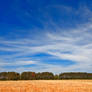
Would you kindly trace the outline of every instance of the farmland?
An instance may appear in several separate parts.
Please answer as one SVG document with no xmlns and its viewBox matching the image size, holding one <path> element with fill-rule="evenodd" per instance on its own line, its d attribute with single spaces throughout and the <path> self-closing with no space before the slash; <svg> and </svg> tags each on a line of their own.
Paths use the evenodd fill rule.
<svg viewBox="0 0 92 92">
<path fill-rule="evenodd" d="M 92 80 L 31 80 L 29 81 L 0 81 L 0 92 L 92 92 Z"/>
</svg>

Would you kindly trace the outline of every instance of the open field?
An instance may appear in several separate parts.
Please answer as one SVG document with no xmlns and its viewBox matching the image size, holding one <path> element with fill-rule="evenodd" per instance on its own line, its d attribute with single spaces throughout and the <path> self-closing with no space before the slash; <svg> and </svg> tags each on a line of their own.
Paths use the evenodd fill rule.
<svg viewBox="0 0 92 92">
<path fill-rule="evenodd" d="M 0 92 L 92 92 L 92 80 L 36 80 L 36 81 L 34 80 L 32 81 L 0 81 Z"/>
</svg>

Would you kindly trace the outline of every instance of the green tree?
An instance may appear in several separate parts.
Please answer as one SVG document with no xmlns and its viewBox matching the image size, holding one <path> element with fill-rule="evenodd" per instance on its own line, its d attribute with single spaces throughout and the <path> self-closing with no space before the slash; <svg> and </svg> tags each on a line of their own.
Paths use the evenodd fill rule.
<svg viewBox="0 0 92 92">
<path fill-rule="evenodd" d="M 35 80 L 36 78 L 36 73 L 34 72 L 25 72 L 21 73 L 21 79 L 24 80 Z"/>
</svg>

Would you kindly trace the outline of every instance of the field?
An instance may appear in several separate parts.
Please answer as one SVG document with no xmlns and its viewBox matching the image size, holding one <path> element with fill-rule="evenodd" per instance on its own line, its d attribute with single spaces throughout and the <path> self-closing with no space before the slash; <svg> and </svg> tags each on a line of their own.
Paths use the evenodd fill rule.
<svg viewBox="0 0 92 92">
<path fill-rule="evenodd" d="M 92 92 L 92 80 L 34 80 L 32 81 L 0 81 L 0 92 Z"/>
</svg>

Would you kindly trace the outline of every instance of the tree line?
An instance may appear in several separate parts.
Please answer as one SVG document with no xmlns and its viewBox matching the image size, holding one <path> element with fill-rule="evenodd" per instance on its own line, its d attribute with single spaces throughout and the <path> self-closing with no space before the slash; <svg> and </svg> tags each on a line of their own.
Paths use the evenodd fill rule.
<svg viewBox="0 0 92 92">
<path fill-rule="evenodd" d="M 31 72 L 24 72 L 20 73 L 14 72 L 1 72 L 0 75 L 0 80 L 54 80 L 69 79 L 92 79 L 92 73 L 77 72 L 73 72 L 61 73 L 57 75 L 56 75 L 51 72 L 44 72 L 40 73 L 39 71 L 39 73 Z"/>
</svg>

